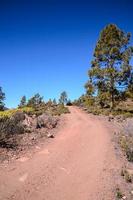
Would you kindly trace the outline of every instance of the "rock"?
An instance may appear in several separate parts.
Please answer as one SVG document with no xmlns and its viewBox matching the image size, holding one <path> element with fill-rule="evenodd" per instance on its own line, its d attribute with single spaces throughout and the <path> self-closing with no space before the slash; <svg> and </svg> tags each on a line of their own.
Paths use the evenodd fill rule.
<svg viewBox="0 0 133 200">
<path fill-rule="evenodd" d="M 17 123 L 23 121 L 25 118 L 25 114 L 21 111 L 17 111 L 19 112 L 14 113 L 10 119 Z"/>
<path fill-rule="evenodd" d="M 32 117 L 34 120 L 36 117 L 35 113 Z"/>
<path fill-rule="evenodd" d="M 108 121 L 112 121 L 114 118 L 114 117 L 110 115 L 108 118 Z"/>
<path fill-rule="evenodd" d="M 14 114 L 9 118 L 3 118 L 0 122 L 0 146 L 3 148 L 10 148 L 14 149 L 19 148 L 17 147 L 25 142 L 25 145 L 27 141 L 33 143 L 38 138 L 43 136 L 44 134 L 46 137 L 46 129 L 52 129 L 56 127 L 58 120 L 58 118 L 47 114 L 43 114 L 37 117 L 38 116 L 30 116 L 26 114 L 23 112 L 19 111 Z M 54 138 L 54 135 L 52 134 L 48 134 L 47 137 L 50 138 Z M 19 135 L 21 134 L 25 134 L 23 136 Z M 34 134 L 29 134 L 29 133 L 33 133 Z M 44 127 L 45 129 L 45 130 L 43 129 Z"/>
<path fill-rule="evenodd" d="M 131 175 L 133 178 L 133 169 L 126 169 L 126 170 L 130 176 Z"/>
<path fill-rule="evenodd" d="M 58 119 L 57 121 L 57 118 L 54 117 L 49 115 L 43 114 L 37 117 L 37 128 L 39 128 L 43 127 L 51 129 L 52 128 L 56 127 Z"/>
<path fill-rule="evenodd" d="M 131 192 L 132 196 L 133 194 L 133 189 Z"/>
<path fill-rule="evenodd" d="M 50 133 L 48 133 L 47 136 L 49 138 L 54 138 L 54 135 Z"/>
<path fill-rule="evenodd" d="M 125 119 L 125 117 L 121 115 L 119 115 L 115 117 L 117 122 L 123 122 Z"/>
<path fill-rule="evenodd" d="M 25 113 L 25 118 L 22 123 L 27 131 L 29 130 L 33 130 L 36 129 L 37 123 L 37 119 L 35 118 L 33 118 L 29 116 L 26 114 Z"/>
</svg>

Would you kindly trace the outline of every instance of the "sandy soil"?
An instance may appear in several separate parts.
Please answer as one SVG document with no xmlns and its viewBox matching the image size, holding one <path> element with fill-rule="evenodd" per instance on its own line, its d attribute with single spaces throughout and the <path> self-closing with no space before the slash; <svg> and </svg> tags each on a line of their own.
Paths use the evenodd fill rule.
<svg viewBox="0 0 133 200">
<path fill-rule="evenodd" d="M 5 166 L 4 165 L 0 167 L 0 200 L 47 200 L 114 200 L 114 192 L 116 181 L 115 173 L 119 167 L 119 162 L 116 157 L 110 134 L 110 130 L 97 118 L 87 114 L 76 107 L 71 107 L 70 109 L 71 113 L 65 115 L 65 125 L 60 130 L 54 139 L 52 139 L 34 154 L 31 158 L 23 157 Z"/>
</svg>

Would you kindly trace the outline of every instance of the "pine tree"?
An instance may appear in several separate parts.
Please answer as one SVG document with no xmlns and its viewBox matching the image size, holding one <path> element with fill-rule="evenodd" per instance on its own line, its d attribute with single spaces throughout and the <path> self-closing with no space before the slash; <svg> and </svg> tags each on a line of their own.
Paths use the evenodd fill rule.
<svg viewBox="0 0 133 200">
<path fill-rule="evenodd" d="M 53 105 L 57 105 L 56 99 L 54 97 L 53 101 Z"/>
<path fill-rule="evenodd" d="M 65 104 L 67 103 L 67 97 L 68 99 L 67 94 L 65 91 L 63 91 L 60 96 L 59 101 L 59 103 L 64 105 Z"/>
<path fill-rule="evenodd" d="M 106 101 L 110 102 L 110 107 L 113 109 L 115 105 L 115 100 L 118 98 L 121 87 L 124 91 L 128 86 L 129 80 L 132 68 L 130 64 L 131 57 L 133 53 L 133 47 L 129 45 L 131 34 L 129 33 L 125 33 L 121 30 L 115 25 L 113 24 L 109 24 L 104 28 L 100 34 L 100 36 L 95 48 L 94 53 L 94 58 L 92 62 L 91 68 L 88 73 L 90 86 L 88 88 L 93 87 L 91 86 L 95 87 L 95 92 L 97 95 L 103 107 L 104 102 Z"/>
<path fill-rule="evenodd" d="M 23 96 L 22 97 L 20 101 L 19 107 L 21 108 L 25 106 L 26 106 L 26 96 L 25 95 Z"/>
<path fill-rule="evenodd" d="M 0 111 L 3 111 L 4 109 L 5 104 L 4 103 L 5 98 L 5 94 L 2 90 L 2 87 L 0 87 Z"/>
<path fill-rule="evenodd" d="M 39 106 L 42 102 L 43 104 L 43 97 L 39 95 L 41 94 L 38 93 L 36 94 L 28 100 L 27 106 L 34 107 Z"/>
</svg>

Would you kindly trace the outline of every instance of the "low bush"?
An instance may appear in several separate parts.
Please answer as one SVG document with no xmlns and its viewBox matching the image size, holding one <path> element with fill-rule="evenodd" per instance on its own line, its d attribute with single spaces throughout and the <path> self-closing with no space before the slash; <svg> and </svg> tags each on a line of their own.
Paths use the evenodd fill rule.
<svg viewBox="0 0 133 200">
<path fill-rule="evenodd" d="M 0 111 L 0 122 L 2 119 L 6 119 L 11 117 L 17 110 L 15 109 L 11 109 L 13 110 Z"/>
<path fill-rule="evenodd" d="M 124 195 L 123 194 L 120 189 L 121 188 L 116 188 L 116 198 L 118 199 L 122 199 Z"/>
<path fill-rule="evenodd" d="M 83 108 L 88 112 L 97 115 L 105 115 L 107 116 L 111 114 L 111 115 L 115 116 L 120 115 L 124 117 L 124 118 L 128 118 L 133 117 L 133 101 L 129 100 L 117 102 L 117 106 L 116 103 L 114 109 L 111 109 L 109 105 L 105 103 L 104 102 L 104 106 L 101 106 L 97 98 L 95 97 L 91 97 L 84 95 L 83 95 L 76 101 L 74 101 L 74 105 L 76 105 Z"/>
<path fill-rule="evenodd" d="M 54 116 L 61 116 L 59 115 L 64 114 L 69 113 L 69 111 L 67 107 L 66 107 L 62 104 L 58 104 L 58 105 L 50 107 L 46 110 L 46 113 L 51 115 Z"/>
<path fill-rule="evenodd" d="M 58 115 L 69 113 L 69 112 L 68 108 L 61 104 L 60 103 L 57 107 L 56 114 L 57 112 L 57 116 Z"/>
<path fill-rule="evenodd" d="M 35 131 L 36 128 L 40 128 L 44 127 L 49 128 L 53 128 L 55 127 L 57 123 L 57 119 L 51 116 L 56 116 L 60 115 L 64 113 L 68 113 L 69 112 L 68 108 L 63 105 L 63 104 L 54 105 L 48 106 L 50 105 L 46 105 L 42 104 L 44 105 L 37 106 L 34 108 L 30 107 L 26 107 L 15 109 L 8 110 L 0 112 L 0 147 L 13 148 L 17 147 L 19 141 L 18 140 L 18 136 L 21 137 L 20 135 L 28 131 L 29 132 Z M 35 117 L 31 116 L 35 115 Z"/>
<path fill-rule="evenodd" d="M 23 133 L 24 130 L 21 124 L 21 123 L 25 118 L 25 116 L 23 112 L 17 111 L 19 112 L 17 112 L 13 114 L 12 115 L 10 118 L 1 118 L 0 123 L 0 133 L 4 133 L 8 135 L 13 134 L 17 134 L 21 133 L 19 134 Z"/>
<path fill-rule="evenodd" d="M 133 137 L 131 136 L 121 136 L 119 142 L 122 149 L 125 153 L 128 160 L 128 161 L 133 162 Z"/>
<path fill-rule="evenodd" d="M 30 107 L 22 107 L 24 108 L 12 109 L 7 110 L 3 111 L 0 111 L 0 121 L 4 119 L 7 119 L 8 117 L 8 119 L 17 112 L 23 112 L 29 115 L 32 114 L 34 114 L 34 109 Z"/>
<path fill-rule="evenodd" d="M 7 111 L 5 115 L 2 115 L 1 119 L 0 117 L 0 145 L 1 147 L 12 148 L 17 146 L 16 138 L 15 135 L 18 134 L 23 134 L 25 130 L 24 127 L 21 122 L 25 119 L 25 115 L 24 112 L 20 111 L 15 111 L 15 112 L 10 111 L 12 112 Z"/>
<path fill-rule="evenodd" d="M 121 172 L 121 176 L 123 176 L 126 182 L 131 183 L 132 183 L 132 177 L 133 179 L 132 174 L 129 173 L 128 170 L 124 169 L 122 169 Z"/>
<path fill-rule="evenodd" d="M 19 111 L 21 111 L 29 115 L 30 115 L 34 114 L 35 110 L 34 108 L 25 106 L 25 107 L 17 109 Z"/>
<path fill-rule="evenodd" d="M 91 113 L 95 115 L 103 115 L 107 116 L 111 115 L 114 116 L 122 116 L 123 118 L 124 119 L 133 117 L 133 113 L 131 109 L 130 111 L 125 109 L 126 110 L 117 108 L 113 109 L 115 110 L 110 110 L 110 108 L 101 108 L 101 107 L 96 105 L 94 106 L 90 106 L 82 105 L 81 107 L 85 109 L 88 113 Z"/>
</svg>

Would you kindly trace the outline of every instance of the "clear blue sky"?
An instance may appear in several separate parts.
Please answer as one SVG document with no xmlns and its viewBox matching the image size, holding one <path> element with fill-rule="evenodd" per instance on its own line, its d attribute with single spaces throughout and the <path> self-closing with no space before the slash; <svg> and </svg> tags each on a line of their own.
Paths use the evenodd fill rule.
<svg viewBox="0 0 133 200">
<path fill-rule="evenodd" d="M 66 90 L 70 98 L 74 99 L 80 96 L 84 91 L 83 85 L 87 80 L 87 72 L 92 58 L 93 52 L 99 33 L 103 27 L 109 23 L 114 23 L 127 32 L 133 33 L 133 0 L 108 0 L 104 1 L 96 0 L 81 1 L 57 0 L 35 0 L 8 0 L 10 1 L 4 0 L 0 2 L 0 86 L 2 86 L 6 94 L 6 100 L 5 102 L 7 107 L 14 107 L 18 105 L 20 97 L 25 94 L 28 98 L 38 92 L 43 95 L 45 100 L 52 98 L 58 98 L 59 94 L 64 90 Z"/>
</svg>

